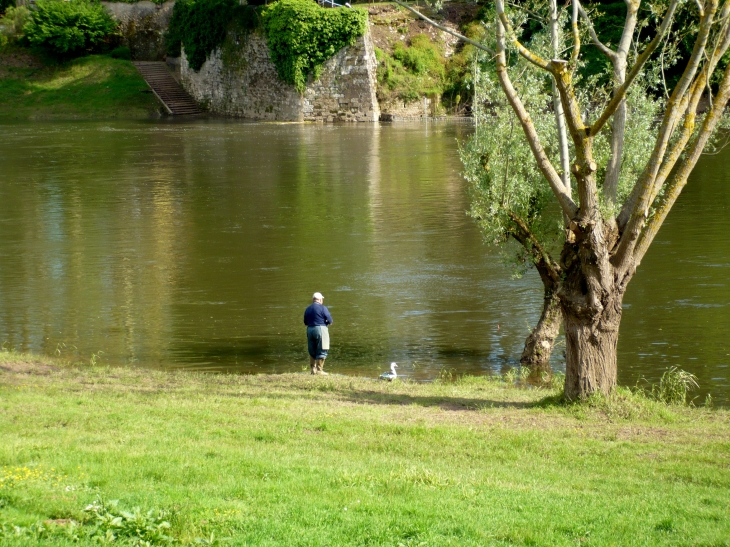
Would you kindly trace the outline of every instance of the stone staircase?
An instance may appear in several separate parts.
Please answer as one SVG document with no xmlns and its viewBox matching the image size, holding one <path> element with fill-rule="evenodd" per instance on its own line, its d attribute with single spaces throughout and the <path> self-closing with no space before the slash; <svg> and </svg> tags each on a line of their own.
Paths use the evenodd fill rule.
<svg viewBox="0 0 730 547">
<path fill-rule="evenodd" d="M 196 103 L 175 79 L 164 62 L 137 61 L 133 63 L 158 98 L 163 104 L 169 114 L 176 116 L 201 114 L 201 111 Z"/>
</svg>

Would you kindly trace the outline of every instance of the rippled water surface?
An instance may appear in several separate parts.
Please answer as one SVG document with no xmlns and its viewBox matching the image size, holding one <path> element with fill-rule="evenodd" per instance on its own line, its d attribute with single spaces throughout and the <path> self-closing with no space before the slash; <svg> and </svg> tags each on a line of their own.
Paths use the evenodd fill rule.
<svg viewBox="0 0 730 547">
<path fill-rule="evenodd" d="M 0 125 L 0 343 L 20 349 L 120 364 L 257 372 L 299 371 L 307 363 L 302 314 L 314 291 L 321 291 L 334 317 L 329 371 L 375 376 L 395 360 L 406 375 L 429 380 L 445 367 L 478 375 L 516 365 L 524 338 L 540 312 L 541 288 L 535 272 L 515 280 L 494 249 L 484 245 L 475 224 L 465 215 L 468 203 L 456 147 L 472 131 L 468 125 L 444 124 L 329 126 L 200 121 L 188 123 L 130 122 Z M 676 365 L 697 374 L 704 389 L 720 401 L 729 398 L 730 271 L 728 153 L 705 158 L 630 285 L 619 343 L 620 382 L 632 385 L 641 375 L 653 381 L 669 366 Z M 553 365 L 562 367 L 559 347 Z"/>
</svg>

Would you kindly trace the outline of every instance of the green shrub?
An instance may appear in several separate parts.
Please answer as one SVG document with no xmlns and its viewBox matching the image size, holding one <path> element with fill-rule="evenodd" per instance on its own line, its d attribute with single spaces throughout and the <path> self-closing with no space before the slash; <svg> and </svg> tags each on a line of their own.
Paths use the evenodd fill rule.
<svg viewBox="0 0 730 547">
<path fill-rule="evenodd" d="M 393 53 L 393 57 L 401 62 L 405 68 L 409 69 L 413 73 L 418 75 L 429 74 L 436 77 L 443 77 L 445 71 L 443 54 L 436 44 L 432 43 L 427 34 L 419 34 L 412 37 L 410 47 L 406 47 L 401 41 L 395 44 Z"/>
<path fill-rule="evenodd" d="M 30 13 L 27 7 L 22 6 L 20 7 L 8 7 L 4 15 L 0 20 L 0 45 L 13 42 L 19 39 L 23 34 L 23 30 L 29 18 Z"/>
<path fill-rule="evenodd" d="M 26 40 L 32 45 L 41 47 L 53 55 L 66 57 L 75 56 L 89 52 L 99 45 L 115 31 L 117 24 L 99 3 L 93 3 L 87 0 L 38 0 L 35 7 L 30 14 L 30 19 L 24 28 Z"/>
<path fill-rule="evenodd" d="M 110 52 L 110 56 L 113 58 L 127 60 L 131 60 L 131 52 L 130 48 L 125 46 L 121 46 L 114 49 Z"/>
<path fill-rule="evenodd" d="M 0 12 L 5 12 L 8 8 L 15 7 L 15 0 L 0 0 Z"/>
<path fill-rule="evenodd" d="M 399 42 L 395 44 L 392 56 L 380 49 L 376 48 L 375 52 L 379 62 L 377 72 L 379 87 L 379 99 L 386 101 L 396 98 L 407 103 L 415 101 L 424 96 L 440 96 L 443 92 L 446 79 L 446 60 L 439 44 L 432 42 L 427 34 L 420 34 L 412 37 L 408 46 Z"/>
<path fill-rule="evenodd" d="M 236 0 L 178 0 L 175 5 L 166 37 L 168 54 L 175 56 L 179 55 L 183 45 L 188 63 L 193 70 L 198 71 L 211 53 L 222 44 L 226 36 L 228 26 L 236 11 L 239 4 Z"/>
<path fill-rule="evenodd" d="M 323 64 L 343 47 L 354 44 L 356 38 L 364 34 L 367 23 L 367 12 L 360 9 L 324 9 L 311 0 L 280 0 L 262 10 L 262 21 L 272 59 L 282 80 L 295 86 L 297 90 L 303 93 L 307 78 L 311 73 L 316 80 Z"/>
</svg>

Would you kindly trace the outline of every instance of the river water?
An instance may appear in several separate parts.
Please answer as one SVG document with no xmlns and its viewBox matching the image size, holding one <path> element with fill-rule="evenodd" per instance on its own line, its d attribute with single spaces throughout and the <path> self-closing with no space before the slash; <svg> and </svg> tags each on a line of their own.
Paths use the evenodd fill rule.
<svg viewBox="0 0 730 547">
<path fill-rule="evenodd" d="M 484 245 L 475 224 L 465 213 L 469 205 L 456 145 L 473 131 L 467 124 L 323 125 L 263 124 L 218 120 L 189 122 L 135 122 L 31 123 L 0 126 L 0 341 L 5 347 L 104 363 L 246 372 L 299 372 L 307 363 L 302 315 L 314 291 L 321 291 L 334 318 L 328 371 L 375 377 L 396 360 L 403 374 L 422 380 L 434 379 L 444 369 L 458 373 L 487 374 L 517 366 L 524 338 L 538 317 L 542 290 L 535 271 L 517 280 L 494 248 Z M 697 375 L 703 390 L 720 402 L 729 400 L 730 246 L 729 152 L 704 158 L 628 289 L 619 345 L 619 381 L 633 385 L 641 376 L 654 382 L 667 367 L 676 365 Z M 557 347 L 552 365 L 562 368 L 562 347 Z"/>
</svg>

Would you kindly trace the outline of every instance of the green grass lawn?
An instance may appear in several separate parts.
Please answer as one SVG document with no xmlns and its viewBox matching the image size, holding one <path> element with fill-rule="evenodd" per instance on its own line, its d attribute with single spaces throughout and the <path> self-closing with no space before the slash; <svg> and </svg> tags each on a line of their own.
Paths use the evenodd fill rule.
<svg viewBox="0 0 730 547">
<path fill-rule="evenodd" d="M 67 119 L 146 118 L 160 112 L 160 104 L 131 62 L 100 55 L 87 56 L 63 64 L 49 64 L 21 49 L 16 48 L 0 51 L 0 120 L 63 120 Z"/>
<path fill-rule="evenodd" d="M 123 544 L 141 536 L 155 543 L 273 546 L 452 546 L 521 545 L 539 546 L 660 545 L 730 546 L 730 411 L 665 406 L 621 390 L 612 398 L 571 405 L 560 403 L 558 390 L 517 388 L 501 379 L 466 378 L 449 383 L 420 384 L 335 376 L 313 377 L 304 374 L 244 376 L 59 365 L 49 360 L 0 351 L 0 545 L 96 544 L 105 538 Z"/>
</svg>

